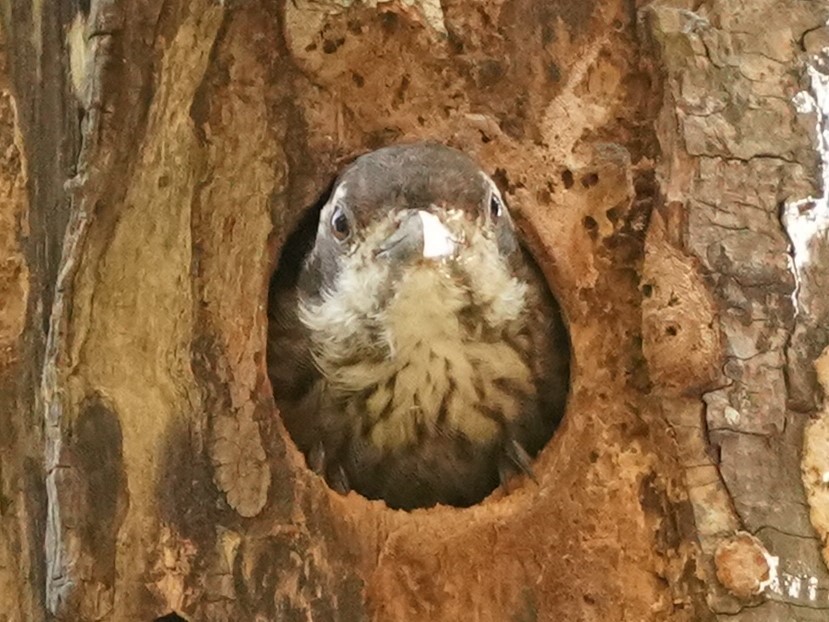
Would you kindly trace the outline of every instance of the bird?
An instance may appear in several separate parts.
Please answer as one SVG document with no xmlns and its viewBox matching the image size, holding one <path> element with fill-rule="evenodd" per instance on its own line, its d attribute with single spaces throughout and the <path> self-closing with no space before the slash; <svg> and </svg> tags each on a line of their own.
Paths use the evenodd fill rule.
<svg viewBox="0 0 829 622">
<path fill-rule="evenodd" d="M 308 466 L 339 493 L 356 492 L 369 499 L 383 500 L 389 508 L 408 510 L 443 505 L 468 508 L 521 472 L 534 479 L 532 461 L 552 436 L 564 415 L 569 387 L 570 343 L 561 309 L 538 266 L 521 241 L 498 184 L 468 155 L 438 142 L 417 142 L 387 146 L 359 156 L 338 175 L 318 214 L 316 231 L 281 257 L 269 288 L 267 366 L 275 400 L 290 436 L 304 454 Z"/>
</svg>

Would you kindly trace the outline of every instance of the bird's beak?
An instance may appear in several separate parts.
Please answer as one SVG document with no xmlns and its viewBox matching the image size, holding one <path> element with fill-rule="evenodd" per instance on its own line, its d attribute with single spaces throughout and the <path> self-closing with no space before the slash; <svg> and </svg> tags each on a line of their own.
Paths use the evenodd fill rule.
<svg viewBox="0 0 829 622">
<path fill-rule="evenodd" d="M 423 241 L 422 254 L 424 258 L 438 258 L 452 256 L 456 251 L 457 241 L 450 231 L 438 217 L 431 213 L 423 210 L 417 210 L 417 216 L 421 223 L 423 235 Z"/>
<path fill-rule="evenodd" d="M 405 214 L 396 231 L 382 242 L 375 252 L 376 255 L 401 260 L 408 259 L 414 256 L 418 256 L 428 259 L 436 259 L 449 257 L 455 254 L 457 247 L 457 240 L 450 231 L 436 215 L 424 210 L 411 210 Z"/>
</svg>

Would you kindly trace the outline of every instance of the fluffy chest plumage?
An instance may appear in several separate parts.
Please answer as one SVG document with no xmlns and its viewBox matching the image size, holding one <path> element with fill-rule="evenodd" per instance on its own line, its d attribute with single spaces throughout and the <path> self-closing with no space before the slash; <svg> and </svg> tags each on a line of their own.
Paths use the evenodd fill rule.
<svg viewBox="0 0 829 622">
<path fill-rule="evenodd" d="M 523 308 L 523 290 L 518 282 L 504 283 L 498 301 L 512 294 L 513 305 L 499 305 L 475 298 L 480 292 L 464 286 L 436 267 L 414 267 L 401 277 L 393 296 L 381 311 L 363 316 L 364 325 L 357 329 L 364 335 L 373 335 L 372 340 L 352 340 L 352 356 L 331 356 L 343 352 L 329 340 L 328 355 L 324 341 L 316 359 L 328 382 L 328 406 L 340 410 L 354 430 L 382 450 L 392 450 L 413 445 L 432 435 L 463 436 L 475 444 L 490 444 L 498 439 L 506 423 L 518 417 L 535 390 L 529 365 L 513 342 L 501 338 L 520 324 Z"/>
</svg>

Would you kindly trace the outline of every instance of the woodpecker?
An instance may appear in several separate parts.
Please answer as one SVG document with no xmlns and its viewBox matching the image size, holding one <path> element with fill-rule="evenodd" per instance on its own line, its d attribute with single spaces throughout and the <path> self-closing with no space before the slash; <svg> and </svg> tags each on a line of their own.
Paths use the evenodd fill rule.
<svg viewBox="0 0 829 622">
<path fill-rule="evenodd" d="M 306 457 L 308 465 L 341 493 L 353 490 L 370 499 L 383 499 L 389 507 L 409 510 L 441 504 L 464 507 L 477 503 L 517 472 L 532 476 L 531 460 L 551 437 L 564 413 L 569 383 L 570 343 L 559 308 L 536 264 L 520 243 L 510 213 L 496 184 L 471 158 L 456 150 L 434 142 L 389 146 L 359 157 L 338 176 L 320 213 L 316 235 L 296 278 L 286 277 L 289 268 L 281 264 L 272 281 L 269 299 L 268 369 L 276 400 L 289 433 Z"/>
</svg>

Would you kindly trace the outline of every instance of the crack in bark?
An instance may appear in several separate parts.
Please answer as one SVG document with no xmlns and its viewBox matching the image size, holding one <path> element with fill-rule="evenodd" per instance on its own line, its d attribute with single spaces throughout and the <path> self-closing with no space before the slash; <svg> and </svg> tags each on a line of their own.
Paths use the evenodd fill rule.
<svg viewBox="0 0 829 622">
<path fill-rule="evenodd" d="M 815 26 L 807 29 L 801 33 L 799 37 L 797 37 L 797 43 L 799 47 L 801 52 L 807 52 L 805 41 L 806 37 L 813 32 L 815 32 L 827 27 L 827 23 L 823 22 Z"/>
</svg>

